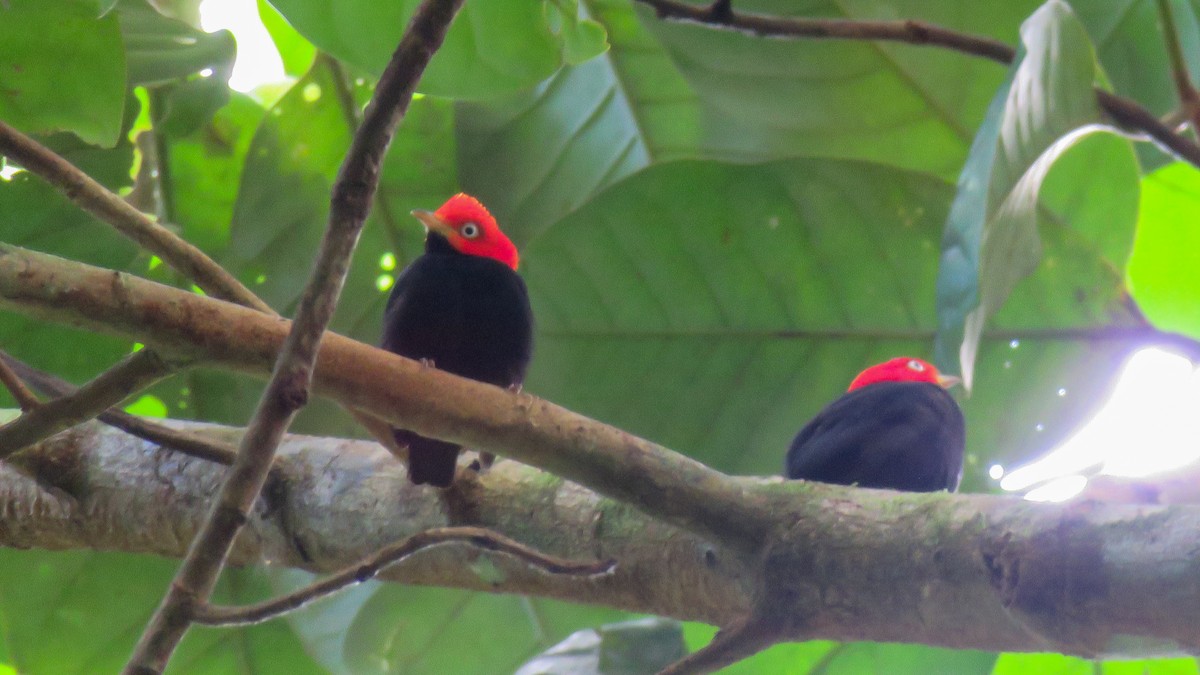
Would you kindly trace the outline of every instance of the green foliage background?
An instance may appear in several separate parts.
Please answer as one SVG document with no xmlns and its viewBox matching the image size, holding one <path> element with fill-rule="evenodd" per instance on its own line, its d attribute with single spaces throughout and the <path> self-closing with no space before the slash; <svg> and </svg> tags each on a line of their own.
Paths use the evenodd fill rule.
<svg viewBox="0 0 1200 675">
<path fill-rule="evenodd" d="M 1080 120 L 1058 113 L 1068 101 L 1089 101 L 1092 76 L 1163 116 L 1176 105 L 1154 3 L 1135 0 L 1079 0 L 1046 8 L 1041 18 L 1073 36 L 1061 58 L 1021 77 L 1043 96 L 1051 137 L 1019 137 L 1024 165 L 978 158 L 1014 122 L 1000 103 L 1012 78 L 1002 65 L 956 53 L 896 44 L 774 40 L 661 21 L 629 0 L 469 0 L 425 78 L 389 154 L 377 205 L 362 239 L 333 328 L 373 343 L 391 274 L 420 252 L 421 230 L 405 215 L 466 189 L 487 203 L 519 246 L 538 321 L 537 353 L 527 390 L 735 473 L 776 474 L 791 434 L 866 365 L 900 353 L 932 357 L 935 332 L 961 330 L 962 316 L 937 291 L 948 278 L 971 292 L 1016 284 L 980 336 L 973 391 L 963 402 L 970 432 L 964 490 L 994 490 L 986 468 L 1019 461 L 1050 447 L 1098 403 L 1116 366 L 1138 344 L 1147 324 L 1200 337 L 1194 306 L 1200 293 L 1194 257 L 1200 174 L 1157 150 L 1111 134 L 1091 135 L 1069 149 L 1050 170 L 1025 235 L 1040 234 L 1041 255 L 1019 248 L 1029 279 L 998 280 L 978 258 L 959 272 L 939 263 L 947 227 L 969 238 L 997 222 L 989 210 L 970 211 L 956 185 L 973 178 L 1000 195 L 1018 189 L 1019 171 Z M 97 178 L 172 223 L 285 314 L 292 311 L 325 220 L 330 186 L 360 109 L 416 3 L 409 0 L 281 0 L 259 8 L 296 82 L 246 96 L 224 86 L 235 51 L 231 35 L 202 33 L 135 0 L 11 0 L 0 11 L 0 118 L 34 134 Z M 622 618 L 618 611 L 439 589 L 367 586 L 281 622 L 238 631 L 194 630 L 171 667 L 177 673 L 505 673 L 573 630 Z M 28 673 L 108 672 L 118 669 L 175 567 L 171 561 L 116 554 L 0 551 L 0 660 Z M 0 239 L 174 284 L 187 284 L 24 172 L 0 182 Z M 1093 665 L 1062 658 L 956 653 L 909 645 L 780 645 L 730 673 L 1081 672 Z M 735 8 L 772 14 L 872 19 L 918 18 L 1018 45 L 1019 26 L 1038 9 L 1038 2 L 964 3 L 951 0 L 744 0 Z M 19 357 L 81 383 L 134 346 L 2 314 L 0 344 Z M 174 417 L 243 424 L 260 385 L 223 373 L 195 371 L 158 386 L 140 406 Z M 247 600 L 296 581 L 296 573 L 227 572 L 222 600 Z M 357 433 L 338 408 L 320 401 L 304 412 L 295 430 L 334 435 Z M 1200 72 L 1200 3 L 1173 1 L 1188 62 Z M 164 164 L 161 198 L 147 198 L 144 145 L 131 140 L 153 129 Z M 1137 663 L 1137 673 L 1196 673 L 1194 661 Z M 711 630 L 688 626 L 689 644 L 702 645 Z M 196 4 L 180 2 L 174 15 L 189 16 Z"/>
</svg>

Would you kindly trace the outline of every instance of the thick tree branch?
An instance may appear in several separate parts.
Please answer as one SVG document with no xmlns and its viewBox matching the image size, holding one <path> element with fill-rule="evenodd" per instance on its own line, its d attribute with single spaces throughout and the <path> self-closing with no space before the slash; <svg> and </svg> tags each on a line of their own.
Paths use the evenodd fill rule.
<svg viewBox="0 0 1200 675">
<path fill-rule="evenodd" d="M 575 576 L 593 576 L 612 572 L 616 561 L 578 562 L 549 556 L 512 539 L 483 528 L 460 526 L 425 530 L 417 533 L 325 578 L 290 593 L 256 604 L 242 607 L 206 606 L 197 611 L 196 622 L 207 625 L 239 625 L 259 623 L 281 616 L 351 586 L 374 578 L 384 569 L 431 547 L 448 543 L 463 543 L 482 550 L 503 553 L 547 574 Z"/>
<path fill-rule="evenodd" d="M 9 157 L 23 168 L 37 175 L 65 194 L 73 203 L 156 255 L 209 294 L 269 313 L 274 311 L 229 273 L 200 250 L 156 222 L 101 185 L 65 159 L 0 120 L 0 153 Z"/>
<path fill-rule="evenodd" d="M 41 404 L 0 428 L 0 459 L 6 458 L 17 451 L 63 430 L 92 418 L 175 372 L 175 367 L 157 356 L 152 350 L 145 349 L 131 355 L 72 393 Z"/>
<path fill-rule="evenodd" d="M 749 551 L 760 549 L 774 507 L 766 496 L 746 491 L 740 483 L 689 458 L 531 396 L 461 378 L 331 333 L 325 335 L 317 362 L 314 385 L 317 393 L 368 411 L 400 427 L 517 459 L 570 479 L 686 529 Z M 263 376 L 271 366 L 288 330 L 287 321 L 120 273 L 120 285 L 111 283 L 113 272 L 0 243 L 0 305 L 48 320 L 128 336 L 168 354 L 177 353 L 215 365 Z"/>
<path fill-rule="evenodd" d="M 759 618 L 772 638 L 899 641 L 995 651 L 1057 651 L 1089 657 L 1136 655 L 1138 649 L 1194 651 L 1200 646 L 1194 627 L 1200 619 L 1200 506 L 1142 507 L 1090 503 L 1035 504 L 1015 498 L 977 495 L 905 494 L 769 480 L 742 481 L 747 490 L 774 494 L 778 509 L 765 516 L 773 533 L 762 556 L 749 557 L 651 519 L 631 508 L 514 462 L 502 462 L 482 477 L 445 492 L 409 485 L 400 466 L 372 443 L 291 436 L 280 451 L 281 484 L 260 499 L 231 557 L 238 564 L 264 560 L 320 572 L 334 571 L 425 528 L 467 525 L 485 527 L 562 558 L 618 560 L 613 573 L 584 580 L 540 573 L 509 557 L 453 546 L 428 550 L 384 570 L 380 578 L 396 581 L 539 595 L 734 627 L 748 615 Z M 32 448 L 81 484 L 79 500 L 60 500 L 6 465 L 0 472 L 0 545 L 49 549 L 107 549 L 179 556 L 203 519 L 205 499 L 219 483 L 221 467 L 168 452 L 96 423 L 87 423 Z M 170 425 L 232 439 L 240 430 L 170 421 Z M 482 579 L 470 563 L 485 555 L 501 572 Z"/>
<path fill-rule="evenodd" d="M 1012 47 L 990 38 L 963 33 L 916 20 L 879 21 L 821 18 L 777 17 L 734 11 L 726 7 L 714 12 L 712 7 L 699 6 L 676 0 L 636 0 L 653 8 L 660 19 L 698 23 L 709 27 L 738 30 L 761 37 L 808 38 L 884 41 L 944 48 L 1006 64 L 1011 63 L 1016 53 Z M 1098 103 L 1118 124 L 1130 130 L 1143 133 L 1165 150 L 1200 168 L 1200 144 L 1173 131 L 1137 102 L 1096 88 Z"/>
<path fill-rule="evenodd" d="M 238 455 L 225 480 L 205 526 L 196 537 L 176 577 L 125 667 L 126 675 L 162 673 L 174 649 L 187 630 L 198 604 L 207 602 L 237 534 L 266 481 L 276 449 L 292 420 L 307 400 L 320 340 L 335 310 L 354 250 L 377 188 L 381 164 L 395 129 L 404 115 L 422 73 L 442 41 L 463 0 L 425 0 L 417 7 L 400 43 L 381 77 L 334 185 L 329 222 L 292 325 L 278 354 L 271 377 L 238 448 Z"/>
</svg>

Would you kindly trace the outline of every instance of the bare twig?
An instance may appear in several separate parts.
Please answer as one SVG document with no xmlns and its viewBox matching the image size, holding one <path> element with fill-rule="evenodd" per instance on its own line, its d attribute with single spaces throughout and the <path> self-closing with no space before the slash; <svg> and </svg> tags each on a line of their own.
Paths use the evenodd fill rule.
<svg viewBox="0 0 1200 675">
<path fill-rule="evenodd" d="M 1172 77 L 1182 106 L 1196 133 L 1200 134 L 1200 95 L 1192 84 L 1169 0 L 1157 0 L 1158 11 L 1161 19 Z"/>
<path fill-rule="evenodd" d="M 0 459 L 6 458 L 16 451 L 92 418 L 174 372 L 177 367 L 161 358 L 150 349 L 145 349 L 127 357 L 71 394 L 41 404 L 0 428 Z"/>
<path fill-rule="evenodd" d="M 916 20 L 876 21 L 823 18 L 790 18 L 768 16 L 722 9 L 719 2 L 709 7 L 696 6 L 675 0 L 636 0 L 655 9 L 658 16 L 663 19 L 698 23 L 719 28 L 733 29 L 764 37 L 813 38 L 899 42 L 919 46 L 940 47 L 1009 65 L 1015 56 L 1015 50 L 1010 46 L 990 38 L 967 34 Z M 1200 144 L 1174 132 L 1138 103 L 1097 88 L 1096 93 L 1100 105 L 1118 124 L 1145 134 L 1164 150 L 1200 167 Z"/>
<path fill-rule="evenodd" d="M 418 7 L 380 81 L 334 185 L 328 226 L 294 321 L 277 359 L 272 375 L 239 448 L 239 454 L 224 483 L 209 518 L 194 541 L 174 581 L 146 629 L 125 669 L 126 673 L 161 673 L 174 649 L 192 621 L 196 607 L 208 599 L 233 542 L 266 479 L 276 447 L 299 408 L 306 402 L 320 340 L 337 304 L 351 258 L 378 183 L 381 162 L 395 130 L 407 108 L 421 74 L 440 45 L 463 0 L 427 0 Z"/>
<path fill-rule="evenodd" d="M 709 673 L 747 658 L 769 647 L 782 639 L 778 631 L 771 630 L 764 622 L 754 617 L 750 617 L 732 626 L 721 630 L 708 645 L 664 668 L 658 675 L 690 675 L 698 673 Z"/>
<path fill-rule="evenodd" d="M 115 228 L 122 234 L 158 256 L 169 265 L 193 281 L 208 294 L 272 314 L 273 310 L 229 273 L 197 248 L 153 220 L 105 188 L 62 157 L 0 120 L 0 153 L 8 156 L 22 167 L 39 176 L 61 191 L 76 205 Z"/>
<path fill-rule="evenodd" d="M 761 37 L 780 37 L 830 39 L 895 41 L 909 44 L 942 47 L 1008 64 L 1015 56 L 1015 49 L 996 39 L 957 32 L 937 25 L 915 20 L 882 21 L 824 18 L 779 17 L 733 11 L 727 2 L 723 8 L 720 2 L 708 7 L 691 5 L 677 0 L 637 0 L 655 9 L 658 18 L 697 23 L 734 29 Z"/>
<path fill-rule="evenodd" d="M 113 408 L 100 413 L 97 418 L 104 423 L 173 451 L 224 465 L 231 465 L 236 457 L 236 448 L 226 443 L 152 422 Z M 78 391 L 76 387 L 61 379 L 33 368 L 0 350 L 0 366 L 9 368 L 44 394 L 53 397 L 67 397 Z"/>
<path fill-rule="evenodd" d="M 429 547 L 452 542 L 461 542 L 481 549 L 507 554 L 548 574 L 580 576 L 592 576 L 610 573 L 615 567 L 617 561 L 579 562 L 550 556 L 488 529 L 477 527 L 448 527 L 422 531 L 383 549 L 363 560 L 332 574 L 324 579 L 282 596 L 264 602 L 242 607 L 232 607 L 205 605 L 196 612 L 195 622 L 207 625 L 237 625 L 259 623 L 275 618 L 348 587 L 371 579 L 388 566 L 395 564 Z"/>
<path fill-rule="evenodd" d="M 35 394 L 27 388 L 20 376 L 12 370 L 4 360 L 0 359 L 0 380 L 14 398 L 23 412 L 27 413 L 38 407 L 41 403 Z"/>
</svg>

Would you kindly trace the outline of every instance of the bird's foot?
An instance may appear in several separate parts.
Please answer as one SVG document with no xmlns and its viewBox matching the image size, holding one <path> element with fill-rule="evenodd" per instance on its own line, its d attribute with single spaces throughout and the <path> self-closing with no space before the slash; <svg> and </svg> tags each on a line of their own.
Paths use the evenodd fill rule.
<svg viewBox="0 0 1200 675">
<path fill-rule="evenodd" d="M 437 368 L 434 360 L 430 358 L 420 358 L 418 360 L 422 367 L 426 369 Z"/>
<path fill-rule="evenodd" d="M 518 394 L 522 393 L 523 389 L 523 383 L 516 383 L 510 384 L 507 388 L 508 391 L 513 393 Z"/>
<path fill-rule="evenodd" d="M 477 474 L 481 475 L 493 466 L 496 457 L 493 453 L 485 452 L 480 452 L 478 458 L 470 462 L 469 468 Z"/>
</svg>

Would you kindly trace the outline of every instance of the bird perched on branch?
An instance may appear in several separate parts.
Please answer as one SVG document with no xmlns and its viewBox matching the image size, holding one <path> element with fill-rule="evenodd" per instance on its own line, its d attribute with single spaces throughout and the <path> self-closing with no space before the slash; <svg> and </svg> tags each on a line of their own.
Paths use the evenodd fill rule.
<svg viewBox="0 0 1200 675">
<path fill-rule="evenodd" d="M 424 253 L 402 271 L 395 283 L 385 309 L 381 347 L 394 353 L 425 362 L 450 373 L 499 386 L 520 387 L 532 355 L 533 319 L 525 284 L 516 272 L 519 257 L 516 247 L 500 229 L 492 216 L 479 201 L 463 193 L 452 197 L 435 212 L 415 210 L 411 213 L 428 228 Z M 460 445 L 428 438 L 407 430 L 392 429 L 398 443 L 409 448 L 408 476 L 413 483 L 447 487 L 453 482 Z"/>
<path fill-rule="evenodd" d="M 956 489 L 961 478 L 965 440 L 964 418 L 957 404 L 944 389 L 958 382 L 958 377 L 941 375 L 934 366 L 920 359 L 901 357 L 867 368 L 853 380 L 847 392 L 816 415 L 794 438 L 786 456 L 785 472 L 787 477 L 839 484 L 920 492 Z"/>
</svg>

